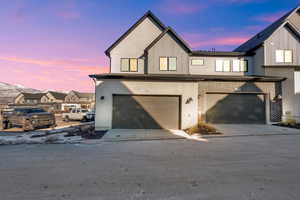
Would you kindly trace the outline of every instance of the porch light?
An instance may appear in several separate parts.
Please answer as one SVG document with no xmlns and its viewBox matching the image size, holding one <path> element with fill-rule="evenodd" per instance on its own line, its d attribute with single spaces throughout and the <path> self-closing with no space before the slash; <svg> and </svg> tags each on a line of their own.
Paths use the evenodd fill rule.
<svg viewBox="0 0 300 200">
<path fill-rule="evenodd" d="M 191 97 L 186 100 L 186 104 L 190 104 L 193 100 L 193 98 Z"/>
</svg>

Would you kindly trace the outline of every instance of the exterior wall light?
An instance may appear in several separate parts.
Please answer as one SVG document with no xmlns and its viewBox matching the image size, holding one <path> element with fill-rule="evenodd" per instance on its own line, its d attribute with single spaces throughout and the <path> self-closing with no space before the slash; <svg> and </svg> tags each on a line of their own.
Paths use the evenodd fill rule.
<svg viewBox="0 0 300 200">
<path fill-rule="evenodd" d="M 276 95 L 273 99 L 273 101 L 277 101 L 282 100 L 282 96 L 279 94 L 280 95 Z"/>
<path fill-rule="evenodd" d="M 186 104 L 190 104 L 193 100 L 193 98 L 191 97 L 186 100 Z"/>
<path fill-rule="evenodd" d="M 106 97 L 102 96 L 101 95 L 100 100 L 104 100 L 105 98 Z"/>
</svg>

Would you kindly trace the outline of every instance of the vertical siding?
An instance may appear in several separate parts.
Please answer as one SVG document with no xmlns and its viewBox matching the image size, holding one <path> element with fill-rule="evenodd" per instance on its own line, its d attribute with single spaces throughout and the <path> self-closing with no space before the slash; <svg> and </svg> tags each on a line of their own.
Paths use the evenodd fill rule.
<svg viewBox="0 0 300 200">
<path fill-rule="evenodd" d="M 168 33 L 169 34 L 166 34 L 150 49 L 148 53 L 148 73 L 151 74 L 188 74 L 188 68 L 189 58 L 188 54 L 174 38 Z M 161 56 L 172 57 L 176 57 L 177 59 L 177 71 L 160 71 L 159 68 L 159 59 Z"/>
<path fill-rule="evenodd" d="M 282 27 L 269 38 L 265 43 L 266 66 L 267 65 L 285 65 L 289 66 L 294 65 L 300 65 L 300 56 L 299 58 L 300 52 L 300 42 L 299 38 L 286 27 Z M 293 51 L 293 63 L 276 63 L 276 59 L 275 54 L 277 49 L 292 49 Z"/>
<path fill-rule="evenodd" d="M 263 47 L 258 48 L 255 52 L 255 55 L 253 57 L 253 74 L 256 75 L 265 75 L 265 74 L 264 70 L 263 65 L 265 65 L 265 48 Z"/>
<path fill-rule="evenodd" d="M 154 23 L 151 19 L 147 18 L 137 27 L 123 40 L 112 50 L 110 54 L 111 56 L 111 64 L 110 62 L 111 68 L 111 73 L 122 73 L 120 70 L 120 59 L 123 58 L 140 58 L 144 53 L 144 49 L 162 32 Z M 129 72 L 132 73 L 144 73 L 144 61 L 142 58 L 139 62 L 139 67 L 138 72 Z"/>
<path fill-rule="evenodd" d="M 283 115 L 286 115 L 289 111 L 293 116 L 294 114 L 296 101 L 295 103 L 295 95 L 294 90 L 295 92 L 294 81 L 294 69 L 292 68 L 266 68 L 266 75 L 271 76 L 278 76 L 285 77 L 288 79 L 283 82 L 282 83 L 282 97 Z"/>
<path fill-rule="evenodd" d="M 299 11 L 297 12 L 293 15 L 290 17 L 289 21 L 300 30 L 300 12 Z"/>
</svg>

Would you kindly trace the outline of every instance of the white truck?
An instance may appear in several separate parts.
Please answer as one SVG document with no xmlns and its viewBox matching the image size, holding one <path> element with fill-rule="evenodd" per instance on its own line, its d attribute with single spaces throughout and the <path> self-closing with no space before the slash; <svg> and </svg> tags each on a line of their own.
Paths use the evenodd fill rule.
<svg viewBox="0 0 300 200">
<path fill-rule="evenodd" d="M 95 115 L 93 111 L 90 111 L 86 109 L 77 108 L 73 108 L 69 113 L 63 113 L 62 116 L 63 120 L 67 122 L 68 121 L 72 120 L 87 121 L 93 121 Z"/>
</svg>

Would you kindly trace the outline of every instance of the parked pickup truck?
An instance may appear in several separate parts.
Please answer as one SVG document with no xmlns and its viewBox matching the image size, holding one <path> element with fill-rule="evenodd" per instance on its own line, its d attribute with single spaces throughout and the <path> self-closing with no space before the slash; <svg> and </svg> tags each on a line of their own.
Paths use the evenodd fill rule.
<svg viewBox="0 0 300 200">
<path fill-rule="evenodd" d="M 76 108 L 78 109 L 73 109 L 68 113 L 64 113 L 63 112 L 62 117 L 64 121 L 76 120 L 88 122 L 86 121 L 92 121 L 94 120 L 94 116 L 95 116 L 94 112 L 90 111 L 86 109 Z"/>
<path fill-rule="evenodd" d="M 56 122 L 55 117 L 53 114 L 49 113 L 44 110 L 40 108 L 16 108 L 9 112 L 3 112 L 2 115 L 2 125 L 3 129 L 8 129 L 14 127 L 20 127 L 25 131 L 29 131 L 34 130 L 38 128 L 45 127 L 54 127 L 56 126 Z"/>
</svg>

